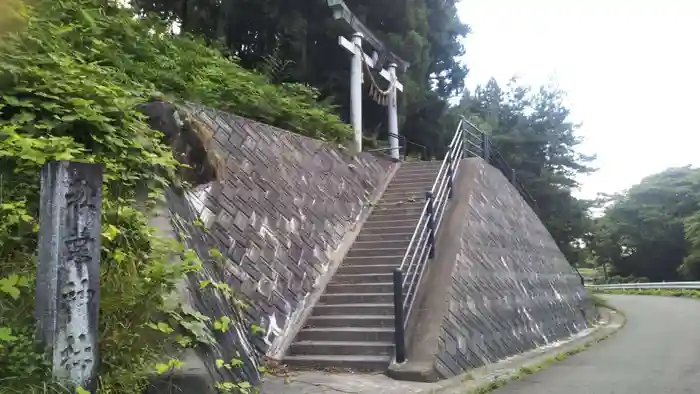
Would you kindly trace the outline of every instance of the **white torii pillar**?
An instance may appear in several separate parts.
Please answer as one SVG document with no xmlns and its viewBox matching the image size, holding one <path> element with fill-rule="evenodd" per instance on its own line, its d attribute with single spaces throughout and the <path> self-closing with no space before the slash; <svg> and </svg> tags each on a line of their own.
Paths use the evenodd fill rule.
<svg viewBox="0 0 700 394">
<path fill-rule="evenodd" d="M 355 148 L 356 152 L 362 152 L 362 101 L 363 61 L 371 68 L 376 68 L 376 61 L 362 51 L 362 33 L 357 32 L 352 35 L 352 42 L 341 36 L 339 38 L 339 45 L 347 50 L 352 56 L 350 89 L 351 103 L 350 101 L 351 124 L 353 128 Z M 384 79 L 390 82 L 394 81 L 393 87 L 389 93 L 388 113 L 389 139 L 391 151 L 391 157 L 397 160 L 399 159 L 398 138 L 397 105 L 397 95 L 396 91 L 403 91 L 403 85 L 396 78 L 396 65 L 392 63 L 389 67 L 389 71 L 382 69 L 379 73 Z"/>
<path fill-rule="evenodd" d="M 362 57 L 362 41 L 363 35 L 357 31 L 352 37 L 352 52 L 351 75 L 350 87 L 351 103 L 350 109 L 351 117 L 351 122 L 354 133 L 355 149 L 357 153 L 362 151 L 363 124 L 362 123 L 362 84 L 363 80 Z"/>
<path fill-rule="evenodd" d="M 388 135 L 391 151 L 391 157 L 395 160 L 399 160 L 399 142 L 398 138 L 399 134 L 398 127 L 397 100 L 397 89 L 396 84 L 397 80 L 396 75 L 396 69 L 397 65 L 395 63 L 391 63 L 388 67 L 389 68 L 388 72 L 390 77 L 390 90 L 388 94 Z"/>
</svg>

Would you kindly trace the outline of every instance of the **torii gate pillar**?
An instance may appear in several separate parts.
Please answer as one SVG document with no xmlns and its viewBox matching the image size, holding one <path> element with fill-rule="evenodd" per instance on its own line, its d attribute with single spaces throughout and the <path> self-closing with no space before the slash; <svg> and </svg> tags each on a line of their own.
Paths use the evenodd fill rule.
<svg viewBox="0 0 700 394">
<path fill-rule="evenodd" d="M 357 32 L 352 35 L 352 41 L 349 41 L 340 35 L 338 44 L 352 54 L 350 90 L 350 105 L 351 123 L 354 133 L 354 148 L 357 153 L 362 152 L 362 101 L 363 63 L 366 63 L 369 68 L 377 69 L 376 60 L 366 54 L 362 50 L 362 41 L 363 37 L 362 33 Z M 391 64 L 388 71 L 384 69 L 379 70 L 379 75 L 390 83 L 392 87 L 389 92 L 388 113 L 389 138 L 392 158 L 399 160 L 398 135 L 397 108 L 397 91 L 403 91 L 403 85 L 397 80 L 396 73 L 396 64 Z"/>
<path fill-rule="evenodd" d="M 388 70 L 391 81 L 390 80 L 391 86 L 388 95 L 388 138 L 391 150 L 391 158 L 397 161 L 400 160 L 399 144 L 398 135 L 399 137 L 397 106 L 397 88 L 395 82 L 397 78 L 396 75 L 397 64 L 393 63 L 388 66 Z"/>
<path fill-rule="evenodd" d="M 363 135 L 362 126 L 362 84 L 363 74 L 362 65 L 363 59 L 362 44 L 363 34 L 356 31 L 352 37 L 353 48 L 352 55 L 351 72 L 350 93 L 351 103 L 350 107 L 351 123 L 354 133 L 354 146 L 357 153 L 362 152 L 362 139 Z"/>
</svg>

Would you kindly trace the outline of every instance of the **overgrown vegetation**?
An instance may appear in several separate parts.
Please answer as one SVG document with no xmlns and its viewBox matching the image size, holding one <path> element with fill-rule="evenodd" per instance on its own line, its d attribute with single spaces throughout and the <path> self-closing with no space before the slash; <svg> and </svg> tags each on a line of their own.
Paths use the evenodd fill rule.
<svg viewBox="0 0 700 394">
<path fill-rule="evenodd" d="M 116 74 L 111 79 L 129 86 L 132 94 L 141 95 L 162 93 L 173 98 L 194 101 L 312 137 L 344 142 L 350 135 L 349 127 L 332 113 L 333 106 L 317 101 L 318 91 L 305 85 L 288 83 L 279 85 L 270 84 L 266 76 L 242 68 L 235 57 L 222 55 L 218 48 L 206 45 L 203 39 L 193 36 L 172 34 L 170 24 L 154 16 L 145 16 L 134 20 L 132 10 L 113 6 L 99 6 L 104 1 L 90 0 L 67 0 L 48 3 L 41 0 L 45 22 L 61 27 L 55 32 L 59 37 L 50 37 L 46 32 L 42 38 L 52 38 L 43 46 L 43 50 L 77 56 L 78 63 L 95 64 Z"/>
<path fill-rule="evenodd" d="M 338 45 L 338 35 L 350 36 L 351 31 L 343 21 L 334 21 L 326 0 L 226 0 L 220 1 L 198 0 L 131 0 L 140 10 L 156 12 L 181 26 L 182 31 L 202 37 L 212 42 L 220 42 L 225 50 L 240 57 L 242 65 L 249 69 L 270 69 L 270 60 L 274 59 L 275 80 L 306 83 L 319 89 L 325 97 L 337 104 L 342 114 L 349 115 L 349 54 Z M 465 51 L 461 40 L 470 30 L 458 17 L 457 0 L 343 0 L 349 9 L 381 40 L 395 53 L 410 64 L 409 70 L 399 72 L 399 77 L 406 89 L 399 95 L 399 117 L 401 133 L 409 139 L 428 147 L 430 155 L 440 156 L 448 144 L 457 123 L 443 121 L 449 109 L 449 100 L 461 92 L 468 67 L 459 60 Z M 364 93 L 363 123 L 366 136 L 379 135 L 386 140 L 386 108 L 376 104 L 369 95 Z M 362 89 L 369 94 L 369 85 L 366 79 Z M 375 78 L 385 89 L 387 81 Z"/>
<path fill-rule="evenodd" d="M 162 134 L 150 128 L 135 106 L 156 96 L 177 100 L 194 100 L 316 137 L 343 142 L 348 136 L 348 127 L 329 111 L 329 105 L 316 103 L 316 91 L 301 85 L 270 85 L 266 77 L 247 71 L 198 39 L 169 34 L 166 24 L 155 18 L 134 19 L 131 12 L 103 0 L 37 0 L 27 3 L 14 0 L 2 2 L 0 25 L 0 222 L 0 390 L 4 393 L 25 393 L 61 391 L 49 383 L 48 365 L 40 349 L 35 348 L 33 319 L 38 221 L 40 168 L 49 160 L 70 160 L 104 165 L 104 181 L 102 210 L 101 297 L 99 326 L 100 394 L 142 393 L 152 371 L 163 372 L 179 366 L 178 360 L 161 360 L 164 347 L 195 346 L 198 338 L 184 327 L 189 320 L 223 331 L 230 325 L 220 319 L 205 318 L 178 305 L 173 311 L 172 295 L 176 285 L 187 275 L 203 267 L 197 255 L 176 242 L 159 237 L 149 225 L 148 214 L 163 198 L 164 190 L 177 181 L 178 165 Z M 247 392 L 250 386 L 247 382 L 221 382 L 222 391 Z M 180 334 L 161 316 L 179 316 L 175 323 L 186 329 Z M 148 189 L 147 199 L 137 198 L 137 188 Z M 222 367 L 235 367 L 236 360 L 226 360 Z M 216 289 L 229 294 L 230 289 Z"/>
<path fill-rule="evenodd" d="M 596 220 L 585 240 L 588 246 L 588 259 L 592 265 L 599 266 L 606 282 L 651 282 L 700 279 L 700 169 L 689 167 L 669 168 L 660 173 L 649 176 L 622 194 L 602 197 L 601 204 L 605 206 L 604 215 Z"/>
</svg>

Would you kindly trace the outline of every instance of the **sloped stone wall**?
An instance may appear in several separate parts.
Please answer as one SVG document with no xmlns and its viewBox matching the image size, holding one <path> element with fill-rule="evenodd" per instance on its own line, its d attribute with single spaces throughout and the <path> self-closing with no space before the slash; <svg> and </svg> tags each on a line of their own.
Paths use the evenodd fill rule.
<svg viewBox="0 0 700 394">
<path fill-rule="evenodd" d="M 573 270 L 540 220 L 501 173 L 480 159 L 465 159 L 461 170 L 470 174 L 468 195 L 458 195 L 459 199 L 468 198 L 467 209 L 459 212 L 464 223 L 460 234 L 440 235 L 458 237 L 460 245 L 452 273 L 452 282 L 447 299 L 447 313 L 443 316 L 439 334 L 435 368 L 442 377 L 450 377 L 469 369 L 498 361 L 519 353 L 563 339 L 587 328 L 595 312 L 578 276 Z"/>
<path fill-rule="evenodd" d="M 350 234 L 357 230 L 395 167 L 390 161 L 365 153 L 354 156 L 338 145 L 311 139 L 260 123 L 210 109 L 189 105 L 176 107 L 167 103 L 158 102 L 144 106 L 143 111 L 150 116 L 152 126 L 161 129 L 170 140 L 186 140 L 194 135 L 212 160 L 205 166 L 196 166 L 188 171 L 200 185 L 183 195 L 171 190 L 167 198 L 172 229 L 206 261 L 204 272 L 193 276 L 183 291 L 188 303 L 207 316 L 230 316 L 234 322 L 232 329 L 225 333 L 209 330 L 213 343 L 198 357 L 213 377 L 223 372 L 213 364 L 217 358 L 228 360 L 237 355 L 246 362 L 232 376 L 257 383 L 257 356 L 283 347 L 286 338 L 293 337 L 295 324 L 301 324 L 303 312 L 311 309 L 313 296 L 337 267 Z M 247 304 L 241 310 L 200 283 L 206 281 L 228 284 Z M 198 149 L 185 142 L 177 147 L 183 157 L 192 158 Z M 222 263 L 209 257 L 213 247 L 223 255 Z"/>
</svg>

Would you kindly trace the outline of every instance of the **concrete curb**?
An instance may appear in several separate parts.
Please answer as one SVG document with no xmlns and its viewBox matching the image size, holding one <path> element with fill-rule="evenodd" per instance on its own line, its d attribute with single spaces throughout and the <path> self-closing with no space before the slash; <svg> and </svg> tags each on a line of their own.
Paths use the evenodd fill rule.
<svg viewBox="0 0 700 394">
<path fill-rule="evenodd" d="M 600 317 L 598 326 L 583 334 L 551 348 L 538 348 L 503 361 L 472 370 L 468 372 L 446 380 L 437 388 L 433 388 L 422 391 L 421 394 L 464 394 L 468 393 L 483 394 L 500 387 L 510 381 L 518 379 L 524 374 L 528 374 L 544 368 L 554 362 L 580 352 L 591 346 L 608 338 L 626 325 L 627 320 L 623 312 L 607 307 L 598 307 Z"/>
<path fill-rule="evenodd" d="M 508 382 L 542 369 L 557 361 L 579 352 L 607 338 L 619 330 L 626 323 L 624 313 L 607 308 L 598 308 L 599 314 L 596 325 L 584 331 L 572 339 L 562 341 L 548 348 L 535 349 L 500 362 L 479 368 L 449 379 L 430 383 L 424 382 L 394 380 L 384 374 L 379 373 L 369 374 L 347 372 L 343 373 L 332 371 L 298 371 L 276 376 L 268 376 L 261 387 L 262 394 L 315 394 L 328 393 L 373 394 L 484 394 L 503 385 Z"/>
<path fill-rule="evenodd" d="M 605 295 L 630 295 L 651 296 L 673 298 L 683 298 L 700 300 L 700 289 L 613 289 L 604 289 L 598 290 L 592 289 L 592 294 Z"/>
</svg>

